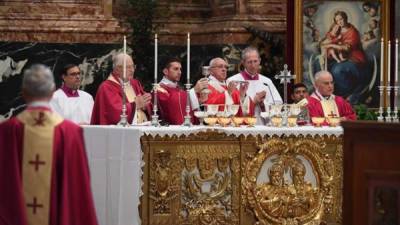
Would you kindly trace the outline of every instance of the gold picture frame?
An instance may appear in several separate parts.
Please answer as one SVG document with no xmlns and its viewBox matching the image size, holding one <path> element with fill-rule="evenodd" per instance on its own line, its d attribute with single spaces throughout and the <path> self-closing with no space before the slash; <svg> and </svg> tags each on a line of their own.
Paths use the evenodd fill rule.
<svg viewBox="0 0 400 225">
<path fill-rule="evenodd" d="M 378 40 L 380 46 L 380 39 L 383 38 L 385 44 L 384 49 L 383 66 L 387 64 L 387 42 L 389 37 L 390 21 L 390 2 L 385 0 L 365 1 L 367 0 L 350 0 L 346 1 L 338 0 L 323 0 L 319 1 L 311 0 L 295 0 L 295 26 L 294 30 L 295 32 L 294 37 L 295 41 L 294 46 L 294 71 L 296 75 L 296 82 L 306 82 L 308 85 L 313 84 L 313 73 L 309 72 L 305 74 L 307 62 L 306 64 L 305 60 L 309 60 L 305 54 L 308 47 L 308 44 L 305 51 L 305 28 L 309 29 L 311 26 L 304 20 L 310 18 L 304 11 L 314 4 L 321 8 L 321 9 L 325 7 L 326 10 L 328 4 L 335 5 L 335 8 L 340 10 L 342 7 L 355 6 L 359 7 L 365 3 L 379 4 L 379 20 L 378 24 L 380 31 L 380 36 Z M 369 90 L 375 88 L 378 90 L 379 81 L 375 82 L 371 81 L 369 85 Z M 326 21 L 325 17 L 330 17 L 333 22 L 333 14 L 326 14 L 319 12 L 321 17 Z M 379 79 L 380 71 L 380 60 L 376 59 L 376 63 L 379 68 L 375 74 L 378 74 L 376 79 Z M 385 84 L 387 80 L 387 67 L 384 66 L 383 71 Z M 364 30 L 360 29 L 359 36 L 361 41 L 361 36 L 365 34 L 360 32 Z M 309 71 L 312 71 L 311 61 L 310 59 Z M 311 40 L 320 44 L 323 41 Z M 324 34 L 320 33 L 319 36 L 324 38 Z M 348 22 L 351 23 L 351 14 Z M 325 62 L 328 62 L 328 60 L 325 55 Z M 361 9 L 365 11 L 367 17 L 369 12 Z M 310 34 L 309 32 L 306 38 L 309 38 Z M 348 8 L 343 8 L 345 12 Z M 318 15 L 317 13 L 310 16 Z M 321 63 L 320 69 L 323 68 Z M 328 30 L 326 26 L 324 30 Z M 332 28 L 333 24 L 330 29 Z"/>
</svg>

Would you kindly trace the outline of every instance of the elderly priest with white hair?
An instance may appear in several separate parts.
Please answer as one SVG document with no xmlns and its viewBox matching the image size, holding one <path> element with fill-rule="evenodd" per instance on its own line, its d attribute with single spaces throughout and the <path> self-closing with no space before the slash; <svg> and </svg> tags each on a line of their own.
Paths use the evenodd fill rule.
<svg viewBox="0 0 400 225">
<path fill-rule="evenodd" d="M 315 92 L 311 96 L 307 98 L 308 103 L 307 108 L 308 108 L 310 117 L 340 117 L 342 121 L 345 120 L 356 120 L 356 115 L 348 101 L 339 96 L 333 95 L 334 89 L 334 83 L 332 75 L 329 71 L 320 71 L 315 74 Z"/>
<path fill-rule="evenodd" d="M 119 53 L 113 60 L 113 71 L 106 80 L 102 82 L 97 92 L 91 118 L 91 124 L 98 125 L 110 125 L 119 123 L 122 110 L 123 98 L 121 85 L 122 80 L 126 80 L 125 88 L 126 106 L 127 111 L 126 112 L 129 123 L 141 123 L 146 121 L 150 118 L 151 112 L 151 95 L 145 92 L 140 82 L 136 79 L 134 79 L 135 65 L 131 57 L 127 54 Z M 123 78 L 123 67 L 124 57 L 126 61 L 126 79 Z"/>
<path fill-rule="evenodd" d="M 0 224 L 27 225 L 70 225 L 74 224 L 97 225 L 97 221 L 90 187 L 88 163 L 84 144 L 82 128 L 74 123 L 64 119 L 50 109 L 49 102 L 55 89 L 53 74 L 48 68 L 42 65 L 35 65 L 25 71 L 22 83 L 22 94 L 28 105 L 27 109 L 16 116 L 0 124 Z"/>
</svg>

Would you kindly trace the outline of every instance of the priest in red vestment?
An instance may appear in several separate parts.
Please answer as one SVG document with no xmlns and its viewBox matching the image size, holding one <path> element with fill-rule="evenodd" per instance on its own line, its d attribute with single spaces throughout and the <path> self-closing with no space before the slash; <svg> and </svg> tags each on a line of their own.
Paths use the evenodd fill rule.
<svg viewBox="0 0 400 225">
<path fill-rule="evenodd" d="M 16 116 L 0 124 L 0 225 L 70 225 L 74 224 L 97 225 L 95 210 L 90 185 L 88 163 L 84 144 L 82 128 L 70 121 L 64 119 L 50 109 L 49 102 L 55 89 L 54 79 L 51 71 L 43 65 L 35 65 L 24 72 L 22 87 L 23 95 L 28 105 L 27 109 Z"/>
<path fill-rule="evenodd" d="M 123 98 L 121 85 L 123 78 L 123 65 L 124 57 L 126 57 L 126 76 L 125 91 L 127 114 L 129 123 L 135 123 L 139 124 L 148 120 L 151 114 L 151 95 L 145 92 L 140 82 L 134 78 L 135 65 L 131 57 L 122 53 L 115 56 L 113 63 L 113 71 L 109 76 L 99 87 L 96 96 L 91 118 L 91 124 L 100 125 L 104 125 L 117 124 L 120 120 L 120 116 L 122 112 L 122 106 Z"/>
<path fill-rule="evenodd" d="M 327 71 L 319 71 L 315 76 L 315 92 L 311 96 L 307 98 L 308 103 L 307 108 L 308 108 L 310 117 L 340 117 L 342 121 L 345 120 L 356 120 L 356 115 L 348 101 L 339 96 L 333 95 L 334 89 L 334 85 L 332 75 Z"/>
<path fill-rule="evenodd" d="M 211 60 L 209 66 L 210 75 L 209 78 L 208 88 L 210 92 L 207 99 L 206 104 L 212 104 L 231 105 L 235 104 L 240 106 L 238 113 L 239 116 L 254 115 L 255 104 L 254 103 L 249 96 L 246 95 L 249 84 L 248 82 L 242 82 L 238 85 L 235 81 L 231 82 L 227 86 L 226 81 L 228 65 L 224 59 L 218 57 Z M 224 110 L 224 106 L 221 106 L 219 111 Z M 238 91 L 237 86 L 240 86 Z"/>
<path fill-rule="evenodd" d="M 179 125 L 183 124 L 186 113 L 187 91 L 186 91 L 179 87 L 179 81 L 181 77 L 181 70 L 182 68 L 180 60 L 175 58 L 172 58 L 167 61 L 164 66 L 163 71 L 164 77 L 160 82 L 157 89 L 157 96 L 158 108 L 160 116 L 160 119 L 172 125 Z M 193 88 L 194 92 L 200 92 L 207 85 L 207 81 L 204 78 L 196 83 L 195 87 Z M 194 116 L 192 106 L 190 112 L 191 118 L 191 122 L 194 124 L 198 123 L 197 119 Z M 200 101 L 204 101 L 204 98 L 200 98 Z"/>
</svg>

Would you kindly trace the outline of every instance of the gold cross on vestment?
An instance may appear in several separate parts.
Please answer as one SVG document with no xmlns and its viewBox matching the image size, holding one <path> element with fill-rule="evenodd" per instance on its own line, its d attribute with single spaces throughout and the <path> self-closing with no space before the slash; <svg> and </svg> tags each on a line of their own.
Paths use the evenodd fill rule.
<svg viewBox="0 0 400 225">
<path fill-rule="evenodd" d="M 43 208 L 43 205 L 42 204 L 38 204 L 37 201 L 36 197 L 34 197 L 33 202 L 34 203 L 29 203 L 28 202 L 27 207 L 31 207 L 33 211 L 33 214 L 36 214 L 36 209 L 39 208 Z"/>
<path fill-rule="evenodd" d="M 34 118 L 35 122 L 34 126 L 44 126 L 45 116 L 46 115 L 42 112 L 40 112 L 38 118 Z"/>
<path fill-rule="evenodd" d="M 330 115 L 329 113 L 328 116 L 333 118 L 337 116 L 332 110 Z"/>
<path fill-rule="evenodd" d="M 32 160 L 28 162 L 30 163 L 28 164 L 31 164 L 35 166 L 35 171 L 38 171 L 40 165 L 45 165 L 45 161 L 40 161 L 39 158 L 39 154 L 36 154 L 35 160 L 33 162 Z"/>
</svg>

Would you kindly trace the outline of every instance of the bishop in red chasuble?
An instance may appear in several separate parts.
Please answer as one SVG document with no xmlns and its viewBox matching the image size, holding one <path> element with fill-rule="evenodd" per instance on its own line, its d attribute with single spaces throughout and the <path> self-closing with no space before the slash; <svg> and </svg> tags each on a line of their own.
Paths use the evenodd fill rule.
<svg viewBox="0 0 400 225">
<path fill-rule="evenodd" d="M 119 54 L 114 59 L 114 69 L 112 73 L 100 86 L 97 92 L 91 118 L 91 124 L 100 125 L 104 125 L 117 124 L 120 120 L 120 116 L 122 112 L 122 107 L 123 97 L 121 85 L 121 80 L 123 77 L 123 66 L 124 54 Z M 128 117 L 128 123 L 141 123 L 146 121 L 150 118 L 151 112 L 151 95 L 143 90 L 143 88 L 139 81 L 133 78 L 135 67 L 133 60 L 129 55 L 125 55 L 126 59 L 126 76 L 128 80 L 125 85 L 126 109 L 127 109 L 126 113 Z"/>
<path fill-rule="evenodd" d="M 82 128 L 72 122 L 65 120 L 60 116 L 50 110 L 49 102 L 55 87 L 52 73 L 46 66 L 36 65 L 25 71 L 23 81 L 23 94 L 28 104 L 27 109 L 18 115 L 0 124 L 0 225 L 68 225 L 75 224 L 98 225 L 90 186 L 89 171 L 83 137 Z"/>
<path fill-rule="evenodd" d="M 342 97 L 333 95 L 334 87 L 332 75 L 327 71 L 319 71 L 315 76 L 315 87 L 316 91 L 309 97 L 307 99 L 308 103 L 307 108 L 308 108 L 310 117 L 339 117 L 343 120 L 356 120 L 356 115 L 353 110 L 350 104 L 344 99 Z"/>
</svg>

